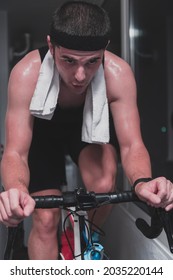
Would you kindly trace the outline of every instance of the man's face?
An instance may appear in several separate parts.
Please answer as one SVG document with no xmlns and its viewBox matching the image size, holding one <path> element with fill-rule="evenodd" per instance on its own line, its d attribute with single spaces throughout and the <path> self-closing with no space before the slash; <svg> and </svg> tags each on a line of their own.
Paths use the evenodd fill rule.
<svg viewBox="0 0 173 280">
<path fill-rule="evenodd" d="M 54 55 L 55 63 L 62 80 L 67 88 L 77 94 L 81 94 L 85 91 L 99 67 L 102 62 L 103 58 L 104 50 L 94 51 L 82 51 L 72 50 L 61 47 L 55 47 L 54 50 Z"/>
</svg>

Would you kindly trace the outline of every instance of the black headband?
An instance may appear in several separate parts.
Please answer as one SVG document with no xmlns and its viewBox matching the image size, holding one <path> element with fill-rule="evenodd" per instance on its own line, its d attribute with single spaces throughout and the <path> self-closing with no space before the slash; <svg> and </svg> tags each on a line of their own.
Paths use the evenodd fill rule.
<svg viewBox="0 0 173 280">
<path fill-rule="evenodd" d="M 68 49 L 86 51 L 94 51 L 102 49 L 105 49 L 109 41 L 109 39 L 107 35 L 103 36 L 84 36 L 70 35 L 64 32 L 56 32 L 56 36 L 51 36 L 51 39 L 54 43 L 55 44 L 63 47 Z"/>
</svg>

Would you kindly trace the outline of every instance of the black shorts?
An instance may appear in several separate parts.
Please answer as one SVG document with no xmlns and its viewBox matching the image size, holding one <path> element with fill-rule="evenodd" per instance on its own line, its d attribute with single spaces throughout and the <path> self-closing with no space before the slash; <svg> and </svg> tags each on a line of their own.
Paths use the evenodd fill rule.
<svg viewBox="0 0 173 280">
<path fill-rule="evenodd" d="M 81 131 L 83 119 L 83 106 L 77 108 L 63 109 L 57 106 L 53 117 L 51 120 L 47 120 L 38 118 L 34 118 L 33 136 L 28 159 L 29 166 L 30 172 L 30 177 L 29 192 L 31 193 L 37 191 L 49 189 L 60 189 L 62 185 L 66 184 L 65 163 L 65 155 L 70 155 L 73 161 L 78 165 L 78 160 L 81 150 L 89 144 L 81 141 Z M 117 150 L 118 148 L 118 144 L 116 136 L 114 132 L 112 118 L 110 118 L 110 143 L 114 145 Z"/>
</svg>

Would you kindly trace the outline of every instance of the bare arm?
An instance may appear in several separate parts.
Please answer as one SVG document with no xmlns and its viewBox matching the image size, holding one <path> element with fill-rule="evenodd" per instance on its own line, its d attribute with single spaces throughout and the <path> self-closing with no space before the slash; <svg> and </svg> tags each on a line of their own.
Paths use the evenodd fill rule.
<svg viewBox="0 0 173 280">
<path fill-rule="evenodd" d="M 140 123 L 138 111 L 136 101 L 136 84 L 131 70 L 127 63 L 122 60 L 118 58 L 114 59 L 115 58 L 110 56 L 107 66 L 108 66 L 107 79 L 108 97 L 116 131 L 120 146 L 121 158 L 123 167 L 126 174 L 131 184 L 137 179 L 141 177 L 151 177 L 151 172 L 150 161 L 148 153 L 146 149 L 142 140 L 140 129 Z"/>
<path fill-rule="evenodd" d="M 108 97 L 116 131 L 120 146 L 121 158 L 124 171 L 131 185 L 138 179 L 152 177 L 150 158 L 147 150 L 143 142 L 140 129 L 140 120 L 137 106 L 136 85 L 132 71 L 128 64 L 121 59 L 116 57 L 108 52 L 106 62 L 106 77 L 108 93 Z M 138 196 L 152 205 L 165 207 L 173 202 L 173 184 L 165 178 L 158 178 L 150 182 L 138 184 L 135 189 Z M 170 207 L 173 207 L 172 203 Z"/>
<path fill-rule="evenodd" d="M 11 188 L 17 188 L 22 190 L 27 191 L 27 188 L 29 180 L 29 172 L 27 162 L 27 158 L 30 144 L 32 136 L 32 123 L 33 121 L 29 114 L 28 106 L 27 101 L 21 100 L 25 98 L 20 96 L 17 97 L 13 91 L 14 88 L 13 83 L 13 78 L 14 80 L 16 75 L 12 75 L 10 79 L 9 89 L 9 93 L 8 110 L 6 116 L 6 142 L 4 154 L 3 154 L 1 171 L 2 175 L 2 179 L 5 190 L 9 190 Z M 24 96 L 25 92 L 24 90 L 23 94 Z"/>
<path fill-rule="evenodd" d="M 23 207 L 29 202 L 29 196 L 25 196 L 28 192 L 29 177 L 28 158 L 28 154 L 32 138 L 33 119 L 29 111 L 29 107 L 36 83 L 40 64 L 38 55 L 36 51 L 29 54 L 16 65 L 12 71 L 9 79 L 8 92 L 8 106 L 6 116 L 6 141 L 5 148 L 1 164 L 1 173 L 3 186 L 7 192 L 1 194 L 1 203 L 0 205 L 1 213 L 4 212 L 3 207 L 11 216 L 13 211 L 16 216 L 22 216 L 22 212 L 18 205 Z M 33 201 L 31 207 L 33 211 Z M 7 216 L 5 219 L 2 220 L 7 220 Z"/>
</svg>

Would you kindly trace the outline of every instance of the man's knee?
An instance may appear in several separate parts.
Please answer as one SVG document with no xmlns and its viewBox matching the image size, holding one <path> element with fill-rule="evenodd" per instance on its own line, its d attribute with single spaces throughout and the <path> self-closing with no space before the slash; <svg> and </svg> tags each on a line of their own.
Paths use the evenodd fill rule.
<svg viewBox="0 0 173 280">
<path fill-rule="evenodd" d="M 92 183 L 91 181 L 90 183 L 87 187 L 87 188 L 89 191 L 93 191 L 99 193 L 105 193 L 114 191 L 115 187 L 115 175 L 108 175 L 110 174 L 103 176 L 99 178 L 93 179 Z"/>
<path fill-rule="evenodd" d="M 58 209 L 37 209 L 33 214 L 33 229 L 36 230 L 39 235 L 44 235 L 42 236 L 49 234 L 54 233 L 57 231 L 57 227 L 59 222 L 60 216 L 60 210 Z"/>
</svg>

